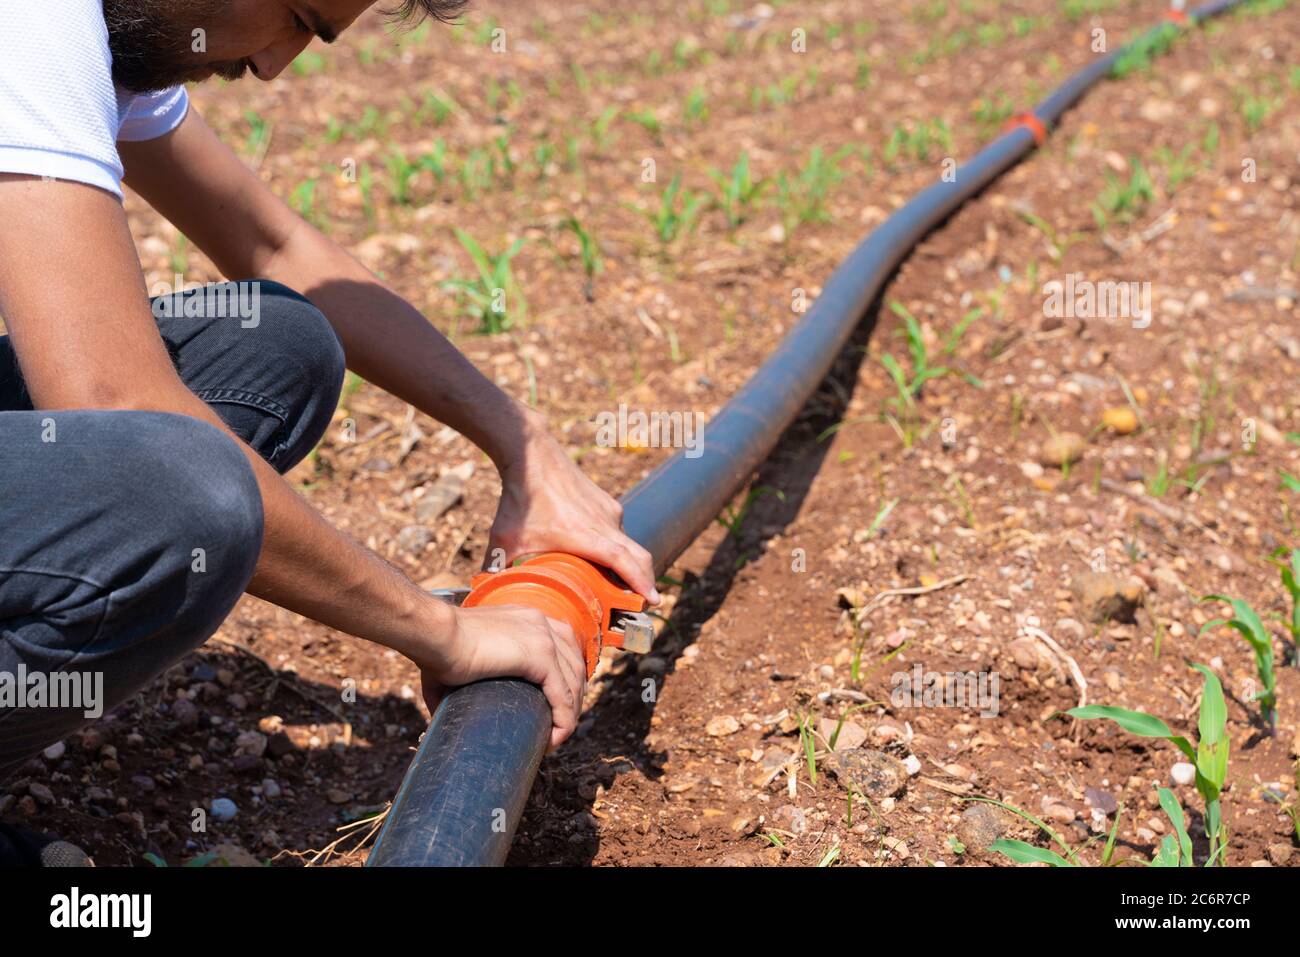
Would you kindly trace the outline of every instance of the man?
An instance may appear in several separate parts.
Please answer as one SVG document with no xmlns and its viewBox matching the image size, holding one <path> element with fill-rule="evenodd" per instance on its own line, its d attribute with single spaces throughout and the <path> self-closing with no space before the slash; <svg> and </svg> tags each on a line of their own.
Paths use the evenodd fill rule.
<svg viewBox="0 0 1300 957">
<path fill-rule="evenodd" d="M 547 432 L 541 416 L 498 391 L 410 305 L 288 208 L 222 144 L 191 105 L 182 84 L 210 77 L 276 79 L 316 35 L 330 43 L 373 4 L 370 0 L 47 0 L 6 3 L 0 33 L 0 309 L 9 337 L 0 339 L 0 675 L 42 676 L 51 692 L 69 675 L 102 681 L 102 700 L 41 707 L 0 699 L 0 780 L 100 712 L 116 706 L 212 634 L 244 590 L 352 635 L 395 649 L 418 665 L 432 707 L 444 687 L 495 676 L 516 675 L 541 685 L 553 709 L 552 747 L 574 730 L 585 682 L 583 659 L 569 628 L 526 608 L 457 609 L 430 597 L 395 569 L 329 525 L 280 477 L 317 444 L 335 408 L 345 367 L 462 432 L 492 457 L 504 488 L 488 544 L 507 558 L 549 550 L 572 552 L 611 568 L 649 601 L 658 601 L 649 555 L 621 532 L 621 507 L 582 475 Z M 257 280 L 222 290 L 254 309 L 207 309 L 192 292 L 149 302 L 123 210 L 123 181 L 205 251 L 229 280 Z M 461 0 L 407 0 L 398 16 L 448 18 Z"/>
</svg>

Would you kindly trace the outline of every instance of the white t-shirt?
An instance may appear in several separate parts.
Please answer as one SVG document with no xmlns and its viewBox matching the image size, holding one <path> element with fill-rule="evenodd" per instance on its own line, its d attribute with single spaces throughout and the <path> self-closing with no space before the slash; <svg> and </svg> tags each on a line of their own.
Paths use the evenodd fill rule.
<svg viewBox="0 0 1300 957">
<path fill-rule="evenodd" d="M 142 141 L 160 137 L 179 126 L 188 109 L 188 96 L 183 86 L 144 96 L 118 90 L 111 80 L 111 54 L 100 0 L 0 0 L 0 133 L 0 172 L 45 176 L 90 184 L 122 197 L 123 167 L 115 144 L 119 141 Z"/>
</svg>

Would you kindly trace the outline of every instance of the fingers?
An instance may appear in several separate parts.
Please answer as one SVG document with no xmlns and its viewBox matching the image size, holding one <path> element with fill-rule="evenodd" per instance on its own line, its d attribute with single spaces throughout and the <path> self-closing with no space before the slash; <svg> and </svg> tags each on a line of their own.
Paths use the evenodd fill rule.
<svg viewBox="0 0 1300 957">
<path fill-rule="evenodd" d="M 431 717 L 435 715 L 446 693 L 445 687 L 431 678 L 425 677 L 422 682 L 423 699 Z"/>
<path fill-rule="evenodd" d="M 612 569 L 636 592 L 646 598 L 651 605 L 660 604 L 661 598 L 656 588 L 652 557 L 646 549 L 628 537 L 621 534 L 604 542 L 600 554 L 591 557 Z"/>
<path fill-rule="evenodd" d="M 552 728 L 549 750 L 553 750 L 571 735 L 576 728 L 585 691 L 586 665 L 570 627 L 562 622 L 543 618 L 550 657 L 546 675 L 542 682 L 542 689 L 552 708 Z"/>
</svg>

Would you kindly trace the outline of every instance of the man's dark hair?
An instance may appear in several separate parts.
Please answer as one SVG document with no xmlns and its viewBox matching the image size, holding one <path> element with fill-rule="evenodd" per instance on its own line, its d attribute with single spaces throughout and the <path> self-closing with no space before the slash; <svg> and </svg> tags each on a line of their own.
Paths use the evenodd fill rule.
<svg viewBox="0 0 1300 957">
<path fill-rule="evenodd" d="M 397 21 L 417 22 L 429 16 L 444 23 L 452 23 L 468 4 L 468 0 L 402 0 L 401 4 L 388 12 L 388 16 Z"/>
</svg>

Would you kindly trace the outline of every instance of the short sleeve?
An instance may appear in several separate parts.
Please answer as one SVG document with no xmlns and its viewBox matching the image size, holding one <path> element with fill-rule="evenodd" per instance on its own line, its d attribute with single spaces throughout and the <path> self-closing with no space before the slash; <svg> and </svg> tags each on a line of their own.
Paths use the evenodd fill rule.
<svg viewBox="0 0 1300 957">
<path fill-rule="evenodd" d="M 119 127 L 117 139 L 123 142 L 139 142 L 158 138 L 175 130 L 184 119 L 188 111 L 189 99 L 185 87 L 176 87 L 157 93 L 130 97 L 119 115 Z"/>
<path fill-rule="evenodd" d="M 121 196 L 122 165 L 117 152 L 118 103 L 111 76 L 111 56 L 100 0 L 43 0 L 39 3 L 6 3 L 0 33 L 0 171 L 80 181 Z"/>
</svg>

